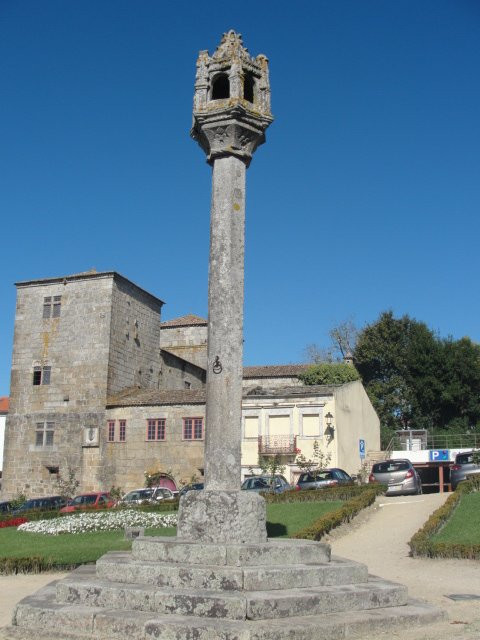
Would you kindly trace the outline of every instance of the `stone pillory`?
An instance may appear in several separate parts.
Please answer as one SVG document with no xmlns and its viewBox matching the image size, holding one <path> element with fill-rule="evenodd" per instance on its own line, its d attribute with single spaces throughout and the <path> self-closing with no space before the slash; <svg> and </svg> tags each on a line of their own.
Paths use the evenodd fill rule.
<svg viewBox="0 0 480 640">
<path fill-rule="evenodd" d="M 188 491 L 180 500 L 176 538 L 138 536 L 132 542 L 132 554 L 109 552 L 93 566 L 81 567 L 65 579 L 57 581 L 18 604 L 7 637 L 26 640 L 99 640 L 148 639 L 181 640 L 324 640 L 328 638 L 372 637 L 377 632 L 437 620 L 442 614 L 429 605 L 409 600 L 404 586 L 368 576 L 367 566 L 331 556 L 328 544 L 306 540 L 266 540 L 265 500 L 253 491 L 240 491 L 240 436 L 242 385 L 243 277 L 245 171 L 257 146 L 264 141 L 264 131 L 271 121 L 266 57 L 250 58 L 239 36 L 230 30 L 212 57 L 202 51 L 199 58 L 195 96 L 193 136 L 204 150 L 213 169 L 209 287 L 205 469 L 205 491 Z"/>
<path fill-rule="evenodd" d="M 203 50 L 198 57 L 194 100 L 192 136 L 203 149 L 212 168 L 211 224 L 209 274 L 207 380 L 205 447 L 205 492 L 188 492 L 182 500 L 179 514 L 178 535 L 182 538 L 208 541 L 261 542 L 266 540 L 265 505 L 261 496 L 240 491 L 241 471 L 241 426 L 243 335 L 245 187 L 246 170 L 257 147 L 265 141 L 265 130 L 273 120 L 270 110 L 270 93 L 267 58 L 262 54 L 253 59 L 244 46 L 240 35 L 230 30 L 223 38 L 215 53 L 211 57 Z"/>
</svg>

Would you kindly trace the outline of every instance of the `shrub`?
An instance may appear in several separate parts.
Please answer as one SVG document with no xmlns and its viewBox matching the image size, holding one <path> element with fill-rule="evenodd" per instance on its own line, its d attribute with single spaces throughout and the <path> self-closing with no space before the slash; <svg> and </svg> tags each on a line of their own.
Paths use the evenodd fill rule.
<svg viewBox="0 0 480 640">
<path fill-rule="evenodd" d="M 376 483 L 365 485 L 340 485 L 323 489 L 311 490 L 293 490 L 277 494 L 266 493 L 262 494 L 267 503 L 292 502 L 309 502 L 338 501 L 348 501 L 355 497 L 368 493 L 374 493 L 376 496 L 385 493 L 386 488 L 383 484 Z"/>
<path fill-rule="evenodd" d="M 318 491 L 300 491 L 295 493 L 300 494 L 312 494 L 332 492 L 331 497 L 334 490 L 345 489 L 353 490 L 348 498 L 338 510 L 332 511 L 326 514 L 307 527 L 299 531 L 291 537 L 295 538 L 310 539 L 318 541 L 326 534 L 334 528 L 352 520 L 360 511 L 374 503 L 377 495 L 385 491 L 384 485 L 368 485 L 365 487 L 339 487 Z M 339 496 L 339 491 L 335 499 L 346 499 Z"/>
<path fill-rule="evenodd" d="M 416 532 L 409 542 L 411 556 L 416 557 L 422 556 L 431 557 L 476 559 L 480 559 L 480 545 L 476 544 L 451 543 L 434 541 L 432 538 L 442 527 L 452 515 L 460 500 L 463 495 L 478 490 L 477 487 L 478 478 L 473 479 L 460 483 L 455 492 L 451 494 L 443 505 L 433 513 L 420 530 Z"/>
</svg>

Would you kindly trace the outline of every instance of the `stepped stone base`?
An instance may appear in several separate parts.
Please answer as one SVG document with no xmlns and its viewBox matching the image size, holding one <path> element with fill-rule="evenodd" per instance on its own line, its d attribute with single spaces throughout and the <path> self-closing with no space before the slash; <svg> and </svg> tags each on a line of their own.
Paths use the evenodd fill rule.
<svg viewBox="0 0 480 640">
<path fill-rule="evenodd" d="M 81 567 L 62 580 L 54 582 L 17 604 L 12 625 L 2 631 L 1 638 L 28 640 L 122 640 L 126 638 L 137 640 L 328 640 L 370 636 L 374 633 L 401 627 L 426 624 L 442 617 L 442 612 L 427 604 L 409 600 L 405 587 L 368 575 L 366 565 L 330 556 L 329 545 L 310 541 L 294 540 L 273 540 L 260 544 L 197 544 L 176 539 L 141 537 L 133 542 L 132 553 L 114 552 L 106 554 L 95 564 Z"/>
</svg>

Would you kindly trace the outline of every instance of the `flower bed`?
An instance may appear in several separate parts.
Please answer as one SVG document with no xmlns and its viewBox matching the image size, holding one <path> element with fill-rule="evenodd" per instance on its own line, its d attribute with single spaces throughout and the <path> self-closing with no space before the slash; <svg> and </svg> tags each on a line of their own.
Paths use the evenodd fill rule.
<svg viewBox="0 0 480 640">
<path fill-rule="evenodd" d="M 109 531 L 121 529 L 127 526 L 155 528 L 174 527 L 177 523 L 177 514 L 165 515 L 134 510 L 122 510 L 120 511 L 110 511 L 83 513 L 46 520 L 41 520 L 34 522 L 26 522 L 18 527 L 19 531 L 38 533 L 48 535 L 55 535 L 68 533 L 73 534 L 100 531 Z"/>
<path fill-rule="evenodd" d="M 22 524 L 27 522 L 27 518 L 20 517 L 12 518 L 14 517 L 0 521 L 0 528 L 13 527 L 17 527 Z"/>
</svg>

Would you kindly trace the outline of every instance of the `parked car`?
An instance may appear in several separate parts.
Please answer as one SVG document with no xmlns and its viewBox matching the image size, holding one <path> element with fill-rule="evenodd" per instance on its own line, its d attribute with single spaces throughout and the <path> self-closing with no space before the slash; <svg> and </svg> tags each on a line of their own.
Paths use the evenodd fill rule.
<svg viewBox="0 0 480 640">
<path fill-rule="evenodd" d="M 369 478 L 369 482 L 379 482 L 388 486 L 386 496 L 395 495 L 422 494 L 422 484 L 419 474 L 408 459 L 391 459 L 374 464 Z"/>
<path fill-rule="evenodd" d="M 204 488 L 204 483 L 192 483 L 182 487 L 178 493 L 179 498 L 184 495 L 189 491 L 194 490 L 203 490 Z"/>
<path fill-rule="evenodd" d="M 0 515 L 4 515 L 10 512 L 11 510 L 11 502 L 9 501 L 1 501 L 0 504 Z"/>
<path fill-rule="evenodd" d="M 354 484 L 353 480 L 350 475 L 343 470 L 338 468 L 329 468 L 324 470 L 312 473 L 307 472 L 300 475 L 295 488 L 298 490 L 310 490 L 321 489 L 334 486 L 341 484 Z"/>
<path fill-rule="evenodd" d="M 267 492 L 272 491 L 275 493 L 282 493 L 291 489 L 292 488 L 284 476 L 277 474 L 273 478 L 269 475 L 255 476 L 245 479 L 241 486 L 241 490 L 248 490 L 260 492 Z"/>
<path fill-rule="evenodd" d="M 34 510 L 41 511 L 55 510 L 65 506 L 67 502 L 66 499 L 60 496 L 48 496 L 44 497 L 34 498 L 26 500 L 23 504 L 11 511 L 11 515 L 17 515 L 24 514 L 25 512 Z"/>
<path fill-rule="evenodd" d="M 175 497 L 173 493 L 170 489 L 162 487 L 154 487 L 152 488 L 142 488 L 133 490 L 124 495 L 116 504 L 119 505 L 130 505 L 148 503 L 153 503 L 164 500 L 173 500 Z"/>
<path fill-rule="evenodd" d="M 60 513 L 68 513 L 85 509 L 95 509 L 108 508 L 114 506 L 114 501 L 108 492 L 93 492 L 90 493 L 79 495 L 67 502 L 67 505 L 60 509 Z"/>
<path fill-rule="evenodd" d="M 450 466 L 450 480 L 452 491 L 457 488 L 459 483 L 467 479 L 471 475 L 480 474 L 480 465 L 473 462 L 474 451 L 472 451 L 459 453 L 456 455 L 454 464 Z"/>
</svg>

